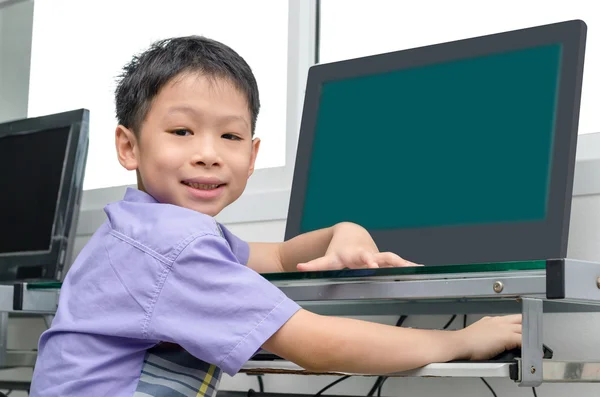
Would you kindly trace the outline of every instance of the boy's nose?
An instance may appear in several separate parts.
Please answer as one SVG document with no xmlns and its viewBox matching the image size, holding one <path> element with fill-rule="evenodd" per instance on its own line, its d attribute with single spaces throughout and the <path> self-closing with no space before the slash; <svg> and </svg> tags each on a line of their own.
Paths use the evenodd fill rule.
<svg viewBox="0 0 600 397">
<path fill-rule="evenodd" d="M 193 158 L 193 162 L 197 165 L 207 167 L 211 167 L 219 165 L 221 161 L 217 149 L 213 143 L 204 141 L 199 145 L 196 148 Z"/>
</svg>

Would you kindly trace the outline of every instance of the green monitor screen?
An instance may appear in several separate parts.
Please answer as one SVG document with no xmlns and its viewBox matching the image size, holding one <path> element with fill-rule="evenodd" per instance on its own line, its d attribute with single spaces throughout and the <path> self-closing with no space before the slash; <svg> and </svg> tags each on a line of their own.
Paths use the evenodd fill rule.
<svg viewBox="0 0 600 397">
<path fill-rule="evenodd" d="M 575 21 L 323 65 L 314 66 L 310 72 L 286 233 L 286 238 L 346 221 L 358 223 L 370 231 L 381 250 L 392 251 L 408 259 L 427 264 L 443 264 L 555 258 L 565 256 L 581 81 L 584 24 Z"/>
</svg>

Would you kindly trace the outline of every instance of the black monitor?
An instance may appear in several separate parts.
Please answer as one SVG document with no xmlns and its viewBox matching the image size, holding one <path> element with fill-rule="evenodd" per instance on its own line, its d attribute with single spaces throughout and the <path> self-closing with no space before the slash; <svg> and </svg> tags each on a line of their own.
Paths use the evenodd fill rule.
<svg viewBox="0 0 600 397">
<path fill-rule="evenodd" d="M 285 239 L 344 221 L 356 222 L 370 231 L 380 250 L 394 252 L 407 259 L 428 265 L 463 264 L 562 258 L 566 257 L 584 58 L 586 27 L 584 22 L 575 20 L 315 66 L 309 70 Z"/>
<path fill-rule="evenodd" d="M 7 122 L 0 124 L 0 183 L 2 193 L 0 197 L 0 282 L 7 283 L 61 279 L 63 267 L 70 262 L 79 211 L 88 145 L 89 110 L 81 109 L 62 113 Z"/>
</svg>

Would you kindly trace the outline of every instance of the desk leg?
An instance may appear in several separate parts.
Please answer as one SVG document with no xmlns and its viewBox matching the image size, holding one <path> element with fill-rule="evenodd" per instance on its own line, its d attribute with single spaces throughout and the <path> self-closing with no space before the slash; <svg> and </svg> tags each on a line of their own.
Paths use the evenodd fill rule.
<svg viewBox="0 0 600 397">
<path fill-rule="evenodd" d="M 537 387 L 543 382 L 543 336 L 542 332 L 543 328 L 543 303 L 542 299 L 522 298 L 522 313 L 523 317 L 522 332 L 522 355 L 520 365 L 521 372 L 519 386 L 526 387 Z"/>
<path fill-rule="evenodd" d="M 8 320 L 9 322 L 8 312 L 0 312 L 0 367 L 4 366 L 6 362 L 7 352 L 8 330 Z"/>
</svg>

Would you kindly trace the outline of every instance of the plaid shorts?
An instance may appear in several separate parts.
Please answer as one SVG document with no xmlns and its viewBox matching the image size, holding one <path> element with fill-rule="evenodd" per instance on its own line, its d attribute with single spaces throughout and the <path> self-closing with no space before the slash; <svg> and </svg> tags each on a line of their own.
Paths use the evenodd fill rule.
<svg viewBox="0 0 600 397">
<path fill-rule="evenodd" d="M 214 397 L 216 393 L 222 372 L 219 368 L 196 358 L 181 348 L 175 345 L 166 345 L 161 344 L 147 352 L 142 369 L 140 379 L 134 397 Z"/>
</svg>

